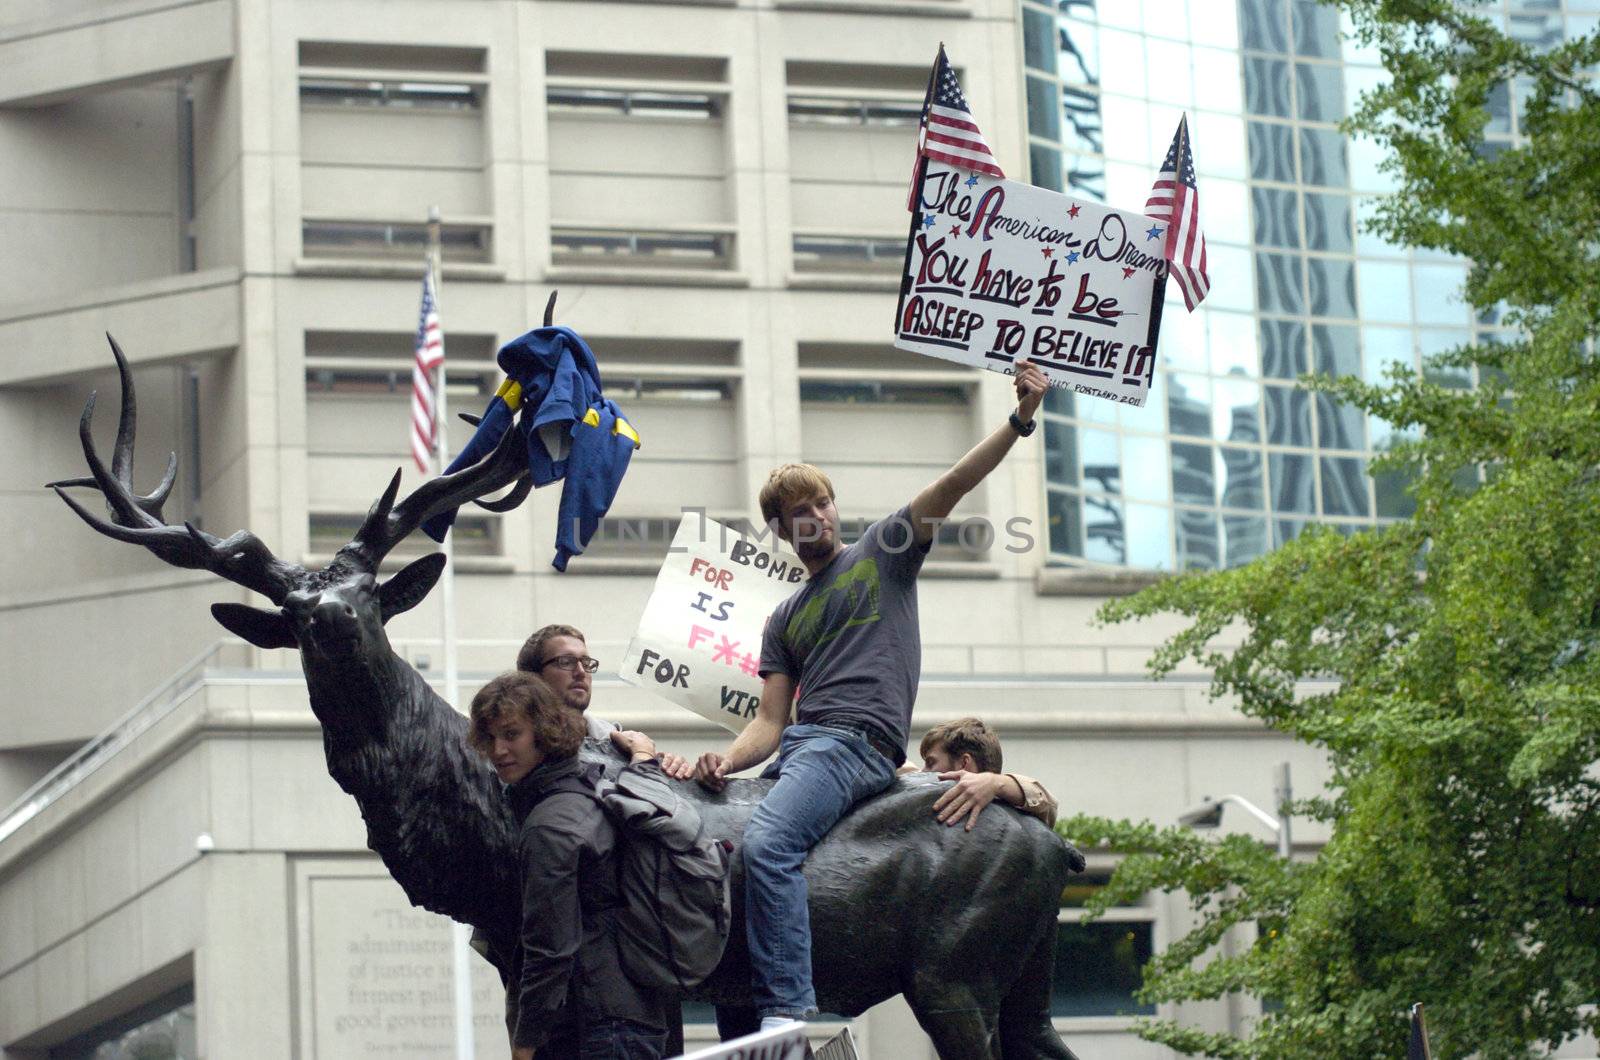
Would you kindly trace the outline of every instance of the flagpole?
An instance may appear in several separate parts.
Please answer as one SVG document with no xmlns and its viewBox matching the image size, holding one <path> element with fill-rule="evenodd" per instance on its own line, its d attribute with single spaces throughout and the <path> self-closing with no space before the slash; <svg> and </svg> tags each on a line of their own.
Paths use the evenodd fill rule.
<svg viewBox="0 0 1600 1060">
<path fill-rule="evenodd" d="M 455 1060 L 474 1060 L 475 1050 L 471 985 L 471 926 L 452 920 L 452 941 L 455 1042 Z M 441 578 L 442 632 L 444 663 L 444 699 L 453 707 L 460 708 L 455 610 L 453 534 L 446 532 L 440 546 L 446 561 Z M 443 474 L 450 461 L 447 437 L 447 359 L 440 359 L 435 396 L 435 439 L 439 474 Z M 440 315 L 442 340 L 442 307 L 440 297 L 442 259 L 440 211 L 436 205 L 429 208 L 427 261 L 436 313 Z"/>
<path fill-rule="evenodd" d="M 928 158 L 922 151 L 928 120 L 928 115 L 932 100 L 941 59 L 945 55 L 942 41 L 931 70 L 919 123 L 918 146 L 919 155 L 913 183 L 913 193 L 914 197 L 894 326 L 897 338 L 902 326 L 904 304 L 911 286 L 910 272 L 911 254 L 922 219 L 922 191 L 928 165 Z"/>
</svg>

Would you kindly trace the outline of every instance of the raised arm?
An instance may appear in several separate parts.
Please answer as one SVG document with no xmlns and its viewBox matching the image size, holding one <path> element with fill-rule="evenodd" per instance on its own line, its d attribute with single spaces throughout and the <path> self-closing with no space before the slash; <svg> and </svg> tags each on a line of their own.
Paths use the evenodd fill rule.
<svg viewBox="0 0 1600 1060">
<path fill-rule="evenodd" d="M 983 480 L 1004 458 L 1020 435 L 1009 418 L 913 499 L 910 506 L 910 515 L 917 544 L 925 544 L 932 540 L 939 524 L 950 515 L 957 503 Z M 1016 420 L 1031 430 L 1034 417 L 1048 387 L 1043 372 L 1028 360 L 1018 361 L 1014 381 L 1019 403 L 1014 415 Z"/>
<path fill-rule="evenodd" d="M 710 790 L 719 791 L 726 785 L 727 776 L 758 764 L 767 758 L 777 749 L 783 729 L 787 726 L 795 688 L 794 680 L 785 672 L 769 672 L 764 679 L 761 700 L 756 715 L 736 738 L 726 753 L 710 752 L 703 753 L 696 765 L 695 778 Z"/>
</svg>

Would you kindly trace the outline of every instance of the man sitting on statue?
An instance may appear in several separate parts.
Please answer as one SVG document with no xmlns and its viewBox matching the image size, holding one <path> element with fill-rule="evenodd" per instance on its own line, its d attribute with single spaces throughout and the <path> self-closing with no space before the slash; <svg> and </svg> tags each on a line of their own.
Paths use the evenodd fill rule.
<svg viewBox="0 0 1600 1060">
<path fill-rule="evenodd" d="M 696 778 L 713 790 L 725 786 L 727 775 L 750 768 L 778 751 L 778 780 L 754 812 L 743 838 L 746 891 L 746 929 L 753 974 L 753 996 L 764 1028 L 815 1015 L 807 886 L 801 870 L 807 853 L 852 806 L 890 786 L 902 761 L 920 672 L 921 655 L 916 580 L 939 524 L 1000 462 L 1018 438 L 1030 435 L 1047 384 L 1041 370 L 1022 360 L 1014 379 L 1019 405 L 1007 420 L 902 509 L 868 527 L 856 544 L 844 546 L 831 480 L 811 464 L 786 464 L 772 471 L 758 497 L 763 518 L 796 552 L 811 577 L 767 619 L 759 666 L 764 682 L 759 711 L 725 753 L 707 752 L 697 762 Z M 789 725 L 790 706 L 798 692 L 797 724 Z"/>
<path fill-rule="evenodd" d="M 567 708 L 549 685 L 533 674 L 512 671 L 494 679 L 475 695 L 470 708 L 470 742 L 496 769 L 520 826 L 518 842 L 522 913 L 519 943 L 507 971 L 507 1020 L 514 1060 L 531 1060 L 536 1055 L 584 1060 L 653 1060 L 664 1055 L 663 999 L 635 984 L 622 969 L 613 914 L 620 902 L 617 876 L 618 836 L 604 810 L 580 785 L 592 788 L 599 765 L 581 763 L 577 755 L 586 731 L 580 715 Z M 638 763 L 654 758 L 654 745 L 640 733 L 616 732 L 610 739 Z"/>
<path fill-rule="evenodd" d="M 998 799 L 1053 828 L 1058 812 L 1058 802 L 1039 781 L 1017 773 L 1002 773 L 1003 758 L 999 737 L 980 719 L 967 717 L 934 727 L 922 739 L 919 749 L 923 762 L 921 770 L 907 763 L 900 772 L 930 772 L 939 774 L 939 779 L 957 782 L 934 803 L 933 810 L 942 823 L 955 827 L 965 818 L 966 830 L 971 831 L 984 807 Z"/>
<path fill-rule="evenodd" d="M 589 712 L 592 700 L 592 675 L 598 671 L 600 663 L 588 654 L 586 639 L 581 631 L 571 625 L 549 624 L 534 632 L 519 650 L 516 661 L 516 670 L 537 675 L 548 684 L 565 705 L 582 715 L 589 738 L 604 740 L 620 728 L 616 723 L 602 719 Z M 670 752 L 661 752 L 659 760 L 662 771 L 673 779 L 686 780 L 693 775 L 693 765 L 682 757 Z"/>
</svg>

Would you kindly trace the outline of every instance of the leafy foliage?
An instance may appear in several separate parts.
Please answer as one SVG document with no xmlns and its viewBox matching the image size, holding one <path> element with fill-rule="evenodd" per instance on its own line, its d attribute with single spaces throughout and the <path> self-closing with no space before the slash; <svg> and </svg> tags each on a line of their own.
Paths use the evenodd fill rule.
<svg viewBox="0 0 1600 1060">
<path fill-rule="evenodd" d="M 1314 529 L 1245 568 L 1173 578 L 1102 610 L 1108 622 L 1176 612 L 1188 623 L 1152 660 L 1158 675 L 1191 658 L 1214 670 L 1213 693 L 1235 697 L 1243 712 L 1326 751 L 1334 776 L 1329 794 L 1293 808 L 1331 825 L 1331 839 L 1314 861 L 1289 864 L 1241 837 L 1211 843 L 1185 831 L 1082 817 L 1061 823 L 1063 834 L 1132 851 L 1099 901 L 1100 909 L 1154 889 L 1188 892 L 1200 924 L 1147 968 L 1144 1001 L 1189 1000 L 1243 993 L 1274 999 L 1267 1013 L 1238 1036 L 1148 1020 L 1140 1033 L 1184 1052 L 1229 1057 L 1367 1060 L 1404 1054 L 1406 1009 L 1426 1001 L 1436 1055 L 1521 1059 L 1600 1025 L 1600 645 L 1600 370 L 1592 349 L 1600 315 L 1600 96 L 1591 77 L 1600 58 L 1596 34 L 1540 53 L 1448 0 L 1344 0 L 1363 41 L 1377 48 L 1391 77 L 1346 124 L 1387 146 L 1397 186 L 1374 223 L 1388 241 L 1456 254 L 1472 262 L 1465 296 L 1482 313 L 1518 328 L 1519 340 L 1453 350 L 1430 367 L 1477 368 L 1478 387 L 1460 391 L 1398 369 L 1380 386 L 1349 378 L 1304 381 L 1397 426 L 1403 438 L 1374 469 L 1406 477 L 1417 506 L 1410 520 L 1351 536 Z M 1510 86 L 1521 134 L 1516 146 L 1485 142 L 1489 98 Z M 1256 925 L 1243 952 L 1217 955 L 1224 933 Z"/>
</svg>

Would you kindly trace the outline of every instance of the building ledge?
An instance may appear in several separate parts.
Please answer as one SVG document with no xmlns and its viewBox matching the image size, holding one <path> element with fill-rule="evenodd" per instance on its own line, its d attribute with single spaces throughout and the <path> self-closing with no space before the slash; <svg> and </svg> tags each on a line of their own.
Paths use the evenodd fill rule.
<svg viewBox="0 0 1600 1060">
<path fill-rule="evenodd" d="M 155 298 L 211 288 L 238 285 L 242 274 L 238 267 L 229 266 L 194 272 L 178 273 L 129 283 L 91 289 L 53 298 L 0 305 L 0 326 L 41 317 L 60 315 L 86 309 L 99 309 L 144 301 Z"/>
<path fill-rule="evenodd" d="M 751 286 L 750 276 L 742 272 L 722 270 L 662 269 L 625 266 L 613 267 L 594 267 L 559 265 L 547 269 L 544 279 L 547 284 L 559 282 L 628 285 L 742 288 Z"/>
<path fill-rule="evenodd" d="M 1105 597 L 1130 595 L 1171 576 L 1168 572 L 1129 569 L 1044 567 L 1035 575 L 1035 592 L 1041 596 Z"/>
<path fill-rule="evenodd" d="M 421 279 L 423 272 L 422 259 L 395 261 L 368 259 L 317 258 L 297 257 L 294 262 L 294 273 L 304 276 L 376 279 Z M 441 267 L 444 280 L 501 282 L 507 279 L 507 270 L 502 266 L 478 263 L 447 263 Z"/>
<path fill-rule="evenodd" d="M 996 564 L 978 561 L 946 560 L 930 560 L 926 560 L 921 570 L 921 576 L 945 580 L 998 580 L 1001 576 L 1000 568 Z"/>
<path fill-rule="evenodd" d="M 925 2 L 921 0 L 832 0 L 776 0 L 775 6 L 780 10 L 835 12 L 855 14 L 885 14 L 897 16 L 911 16 L 961 18 L 972 18 L 973 11 L 964 4 L 949 2 Z"/>
<path fill-rule="evenodd" d="M 790 273 L 787 284 L 791 289 L 829 291 L 877 291 L 898 292 L 902 279 L 898 272 L 890 275 L 869 273 L 829 272 Z"/>
<path fill-rule="evenodd" d="M 0 309 L 0 348 L 8 351 L 0 367 L 0 387 L 49 385 L 112 367 L 104 339 L 108 333 L 116 337 L 133 367 L 172 362 L 188 358 L 227 355 L 238 347 L 240 323 L 240 269 L 230 267 L 173 275 Z"/>
<path fill-rule="evenodd" d="M 494 574 L 511 573 L 515 572 L 515 562 L 510 557 L 486 555 L 452 555 L 451 560 L 457 573 L 489 573 Z M 426 554 L 402 554 L 385 556 L 379 567 L 380 572 L 387 573 L 400 570 Z M 308 553 L 302 556 L 302 563 L 307 569 L 314 570 L 329 566 L 336 556 L 332 553 Z"/>
</svg>

